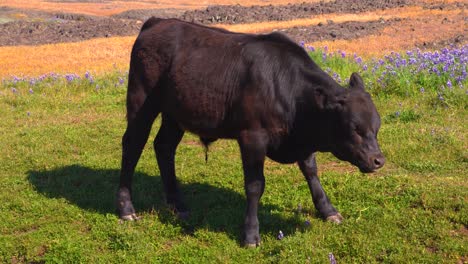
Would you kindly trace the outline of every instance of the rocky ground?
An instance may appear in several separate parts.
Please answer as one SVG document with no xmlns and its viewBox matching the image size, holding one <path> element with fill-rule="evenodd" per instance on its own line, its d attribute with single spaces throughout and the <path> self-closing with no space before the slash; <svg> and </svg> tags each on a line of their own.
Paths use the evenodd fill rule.
<svg viewBox="0 0 468 264">
<path fill-rule="evenodd" d="M 250 23 L 264 21 L 285 21 L 300 18 L 312 17 L 316 15 L 338 13 L 359 13 L 418 4 L 427 9 L 465 9 L 466 3 L 458 2 L 447 4 L 433 4 L 404 0 L 338 0 L 331 2 L 307 3 L 272 6 L 255 6 L 247 7 L 238 5 L 232 6 L 211 6 L 205 9 L 187 11 L 175 9 L 131 10 L 109 17 L 100 17 L 77 14 L 55 13 L 49 13 L 41 11 L 22 10 L 5 7 L 0 7 L 0 46 L 31 45 L 79 41 L 98 37 L 127 36 L 137 34 L 144 20 L 151 16 L 166 18 L 173 17 L 192 22 L 204 24 L 229 24 Z M 397 18 L 386 20 L 382 19 L 365 22 L 354 22 L 334 23 L 331 19 L 326 23 L 322 23 L 305 27 L 293 27 L 279 30 L 295 40 L 309 42 L 318 40 L 341 39 L 353 39 L 376 33 L 384 27 L 394 25 L 402 20 Z M 457 41 L 465 41 L 465 36 L 457 36 Z M 441 41 L 441 45 L 454 40 Z"/>
</svg>

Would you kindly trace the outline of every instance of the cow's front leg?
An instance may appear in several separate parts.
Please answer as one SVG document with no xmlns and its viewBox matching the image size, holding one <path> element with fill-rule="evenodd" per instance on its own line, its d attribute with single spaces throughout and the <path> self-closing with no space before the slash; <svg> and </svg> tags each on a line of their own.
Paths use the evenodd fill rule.
<svg viewBox="0 0 468 264">
<path fill-rule="evenodd" d="M 263 193 L 265 185 L 265 181 L 263 171 L 265 156 L 266 155 L 267 135 L 262 131 L 247 131 L 242 133 L 238 141 L 240 146 L 244 173 L 244 184 L 247 201 L 247 205 L 244 226 L 244 245 L 247 247 L 254 247 L 260 245 L 259 223 L 257 215 L 259 201 Z"/>
<path fill-rule="evenodd" d="M 337 223 L 341 223 L 343 219 L 339 212 L 335 209 L 329 200 L 321 184 L 317 175 L 317 168 L 315 156 L 315 153 L 312 153 L 306 160 L 298 162 L 300 168 L 308 184 L 312 197 L 315 207 L 319 212 L 322 217 L 328 221 Z"/>
</svg>

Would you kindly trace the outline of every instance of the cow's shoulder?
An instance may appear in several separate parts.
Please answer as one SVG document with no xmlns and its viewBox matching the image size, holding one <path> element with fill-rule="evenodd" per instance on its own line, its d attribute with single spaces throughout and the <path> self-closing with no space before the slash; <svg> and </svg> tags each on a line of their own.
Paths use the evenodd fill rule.
<svg viewBox="0 0 468 264">
<path fill-rule="evenodd" d="M 271 33 L 265 34 L 261 34 L 257 35 L 258 39 L 265 41 L 267 41 L 285 44 L 288 45 L 295 45 L 295 42 L 293 41 L 285 35 L 281 33 L 277 32 L 273 32 Z"/>
<path fill-rule="evenodd" d="M 142 24 L 141 31 L 144 31 L 150 28 L 164 20 L 164 19 L 159 18 L 152 16 L 154 17 L 150 17 L 143 25 Z"/>
<path fill-rule="evenodd" d="M 184 29 L 188 32 L 196 32 L 199 34 L 219 33 L 228 34 L 234 34 L 238 35 L 239 33 L 232 32 L 222 28 L 214 27 L 210 27 L 203 25 L 185 21 L 179 19 L 173 18 L 164 19 L 155 17 L 151 17 L 142 25 L 141 32 L 151 28 L 156 27 L 154 26 L 168 28 L 172 30 Z"/>
</svg>

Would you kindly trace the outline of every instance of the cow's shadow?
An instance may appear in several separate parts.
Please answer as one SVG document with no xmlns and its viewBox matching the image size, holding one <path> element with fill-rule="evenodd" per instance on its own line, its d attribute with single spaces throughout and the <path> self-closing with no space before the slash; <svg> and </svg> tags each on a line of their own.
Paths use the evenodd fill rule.
<svg viewBox="0 0 468 264">
<path fill-rule="evenodd" d="M 190 234 L 200 228 L 206 228 L 211 231 L 224 232 L 233 239 L 241 240 L 242 226 L 246 203 L 244 195 L 229 189 L 202 183 L 181 184 L 181 189 L 184 195 L 184 200 L 190 208 L 191 214 L 189 218 L 184 221 L 177 219 L 164 202 L 160 176 L 151 176 L 141 173 L 136 173 L 133 182 L 133 203 L 138 213 L 146 212 L 155 213 L 162 222 L 181 226 L 185 233 Z M 37 191 L 49 198 L 63 198 L 83 209 L 104 214 L 115 213 L 115 195 L 119 180 L 119 170 L 113 169 L 95 169 L 78 165 L 72 165 L 56 169 L 41 171 L 29 171 L 28 179 Z M 289 217 L 282 216 L 281 209 L 274 205 L 262 202 L 259 212 L 260 234 L 277 234 L 279 230 L 291 234 L 303 225 L 298 214 L 294 214 Z"/>
</svg>

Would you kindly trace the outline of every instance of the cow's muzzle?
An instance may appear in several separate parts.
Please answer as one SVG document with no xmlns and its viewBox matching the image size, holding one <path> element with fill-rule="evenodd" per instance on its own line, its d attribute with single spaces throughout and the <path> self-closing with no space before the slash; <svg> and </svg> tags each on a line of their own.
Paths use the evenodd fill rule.
<svg viewBox="0 0 468 264">
<path fill-rule="evenodd" d="M 368 157 L 368 161 L 366 165 L 364 166 L 359 166 L 360 171 L 364 173 L 370 173 L 374 172 L 382 167 L 385 163 L 385 158 L 382 153 L 378 153 L 378 154 L 371 155 Z"/>
</svg>

